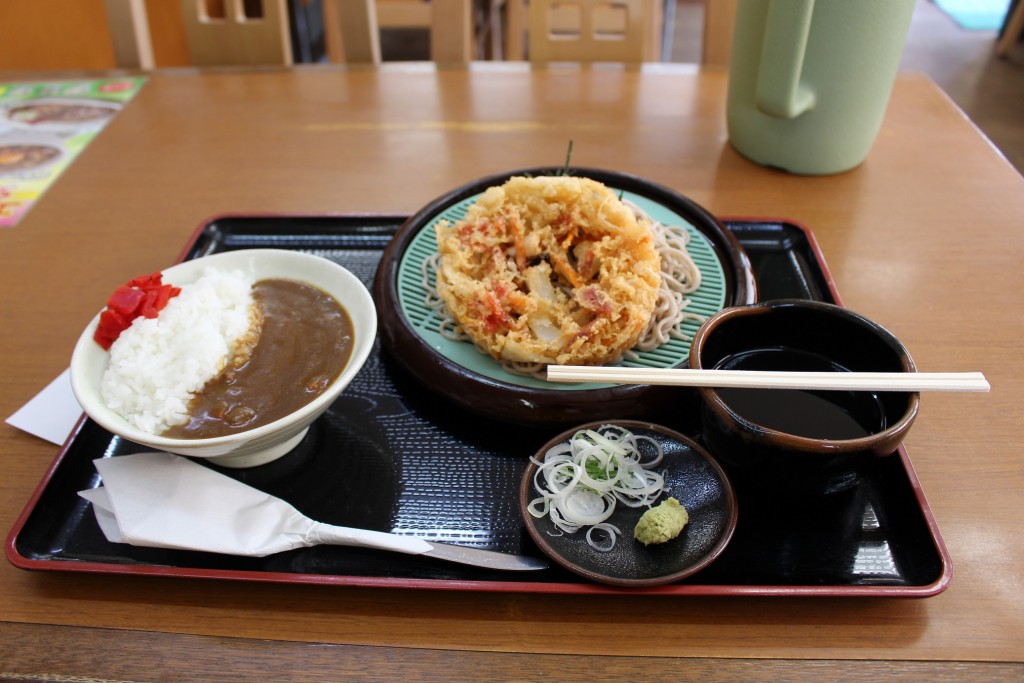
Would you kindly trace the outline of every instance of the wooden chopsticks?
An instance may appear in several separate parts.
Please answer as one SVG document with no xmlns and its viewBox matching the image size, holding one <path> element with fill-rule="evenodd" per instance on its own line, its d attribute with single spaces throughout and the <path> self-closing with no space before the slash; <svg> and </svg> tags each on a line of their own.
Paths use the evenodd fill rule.
<svg viewBox="0 0 1024 683">
<path fill-rule="evenodd" d="M 600 382 L 622 384 L 666 385 L 699 387 L 825 390 L 850 390 L 915 392 L 934 391 L 959 392 L 987 392 L 991 387 L 981 372 L 955 373 L 823 372 L 663 369 L 592 366 L 562 366 L 550 365 L 547 370 L 547 380 L 554 382 Z"/>
</svg>

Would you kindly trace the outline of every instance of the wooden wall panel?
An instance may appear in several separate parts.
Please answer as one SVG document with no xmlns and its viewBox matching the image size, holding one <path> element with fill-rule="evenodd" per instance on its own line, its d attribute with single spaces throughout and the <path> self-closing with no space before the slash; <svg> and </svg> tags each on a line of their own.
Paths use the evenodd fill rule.
<svg viewBox="0 0 1024 683">
<path fill-rule="evenodd" d="M 110 69 L 116 66 L 103 0 L 1 0 L 0 5 L 0 25 L 3 29 L 3 37 L 0 41 L 0 70 Z"/>
</svg>

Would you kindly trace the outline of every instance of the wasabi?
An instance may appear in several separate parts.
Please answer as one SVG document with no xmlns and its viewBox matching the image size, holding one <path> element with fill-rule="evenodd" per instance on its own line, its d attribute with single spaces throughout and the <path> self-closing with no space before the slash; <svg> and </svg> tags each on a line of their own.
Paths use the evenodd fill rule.
<svg viewBox="0 0 1024 683">
<path fill-rule="evenodd" d="M 636 526 L 634 533 L 635 539 L 646 545 L 666 542 L 678 536 L 688 521 L 688 514 L 684 506 L 674 497 L 670 497 L 657 506 L 649 509 L 642 515 Z"/>
</svg>

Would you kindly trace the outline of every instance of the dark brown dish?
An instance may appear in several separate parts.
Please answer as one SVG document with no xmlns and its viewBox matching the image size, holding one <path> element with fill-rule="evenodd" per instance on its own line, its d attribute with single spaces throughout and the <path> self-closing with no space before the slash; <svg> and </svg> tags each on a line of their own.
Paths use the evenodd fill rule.
<svg viewBox="0 0 1024 683">
<path fill-rule="evenodd" d="M 602 418 L 643 416 L 678 392 L 650 386 L 597 386 L 585 389 L 569 389 L 562 385 L 523 386 L 506 377 L 485 375 L 439 349 L 438 345 L 420 336 L 401 304 L 400 261 L 415 239 L 448 209 L 513 176 L 555 175 L 563 171 L 557 168 L 529 168 L 499 174 L 471 182 L 434 200 L 404 223 L 384 253 L 374 282 L 373 293 L 378 305 L 382 342 L 393 358 L 421 382 L 457 407 L 499 420 L 527 425 L 564 425 Z M 742 247 L 720 221 L 694 202 L 674 191 L 634 176 L 597 169 L 573 168 L 572 174 L 597 180 L 612 188 L 636 194 L 670 210 L 691 224 L 707 239 L 723 271 L 724 287 L 724 307 L 753 302 L 757 296 L 749 260 Z"/>
<path fill-rule="evenodd" d="M 656 441 L 664 451 L 664 460 L 656 469 L 666 477 L 663 497 L 673 496 L 684 506 L 689 515 L 689 520 L 678 537 L 661 544 L 643 545 L 631 536 L 645 508 L 631 508 L 619 504 L 608 521 L 621 531 L 621 535 L 610 551 L 596 550 L 586 542 L 584 528 L 574 534 L 562 533 L 547 516 L 538 519 L 528 511 L 529 503 L 538 495 L 534 479 L 538 467 L 534 461 L 526 467 L 519 489 L 519 504 L 524 524 L 534 543 L 550 558 L 571 572 L 600 583 L 626 587 L 657 586 L 675 582 L 695 574 L 711 564 L 726 548 L 736 528 L 738 511 L 737 501 L 729 478 L 712 456 L 696 442 L 674 431 L 658 425 L 636 421 L 612 420 L 579 425 L 553 438 L 537 450 L 536 460 L 540 460 L 548 449 L 568 439 L 579 429 L 598 429 L 605 424 L 613 424 Z"/>
</svg>

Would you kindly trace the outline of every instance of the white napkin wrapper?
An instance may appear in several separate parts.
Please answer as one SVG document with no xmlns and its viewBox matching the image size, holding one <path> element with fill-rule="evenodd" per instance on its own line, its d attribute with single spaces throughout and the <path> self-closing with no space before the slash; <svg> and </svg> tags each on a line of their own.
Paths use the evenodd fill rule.
<svg viewBox="0 0 1024 683">
<path fill-rule="evenodd" d="M 21 408 L 5 420 L 10 425 L 55 444 L 62 445 L 81 416 L 83 411 L 75 398 L 71 385 L 70 370 L 66 370 Z"/>
<path fill-rule="evenodd" d="M 422 539 L 381 532 L 328 525 L 312 520 L 284 501 L 180 456 L 153 452 L 94 460 L 104 486 L 78 493 L 93 504 L 98 523 L 109 541 L 144 546 L 204 551 L 243 556 L 263 556 L 297 548 L 323 544 L 333 544 L 375 548 L 411 554 L 424 554 L 434 547 Z"/>
</svg>

